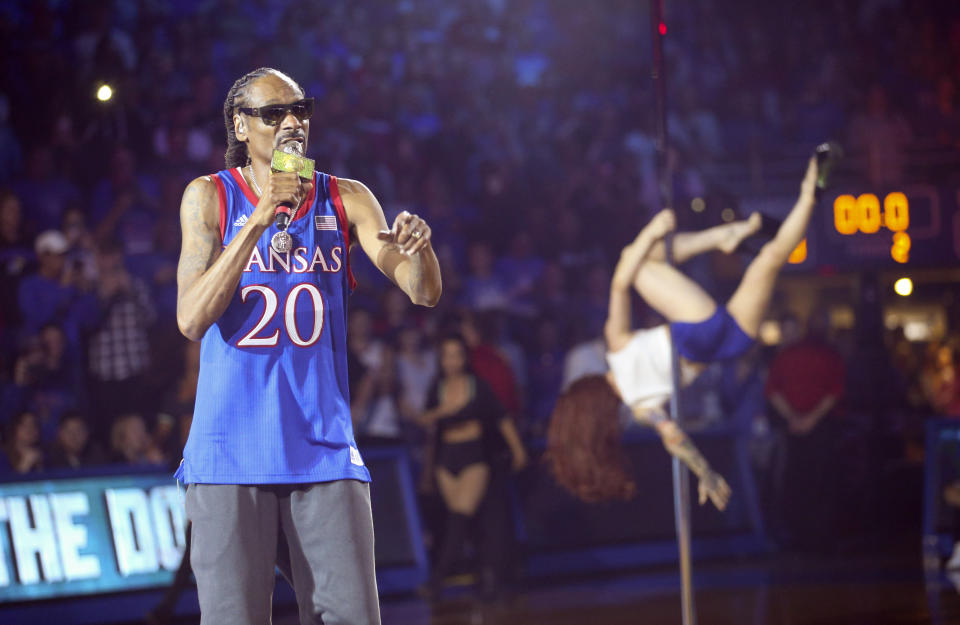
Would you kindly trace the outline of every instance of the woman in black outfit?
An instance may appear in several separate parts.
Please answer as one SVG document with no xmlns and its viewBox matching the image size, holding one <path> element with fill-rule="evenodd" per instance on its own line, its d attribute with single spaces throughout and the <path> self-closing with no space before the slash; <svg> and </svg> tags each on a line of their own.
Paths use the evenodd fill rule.
<svg viewBox="0 0 960 625">
<path fill-rule="evenodd" d="M 470 525 L 488 490 L 497 450 L 506 445 L 512 457 L 512 468 L 519 471 L 526 465 L 527 457 L 514 424 L 487 384 L 469 370 L 467 345 L 459 335 L 450 335 L 441 340 L 439 347 L 440 372 L 429 393 L 425 411 L 420 421 L 430 429 L 433 442 L 434 474 L 443 501 L 448 513 L 443 542 L 434 563 L 432 590 L 437 591 L 444 576 L 450 571 L 470 530 Z"/>
</svg>

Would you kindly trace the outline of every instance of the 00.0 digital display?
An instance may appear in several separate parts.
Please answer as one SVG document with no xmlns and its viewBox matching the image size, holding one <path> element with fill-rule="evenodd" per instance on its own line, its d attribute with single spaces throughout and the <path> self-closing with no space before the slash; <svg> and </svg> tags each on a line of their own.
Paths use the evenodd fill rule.
<svg viewBox="0 0 960 625">
<path fill-rule="evenodd" d="M 837 196 L 834 202 L 834 225 L 837 232 L 843 235 L 852 235 L 858 233 L 872 234 L 878 232 L 882 226 L 894 233 L 893 244 L 891 248 L 891 256 L 896 262 L 905 263 L 909 260 L 910 236 L 905 232 L 909 225 L 909 203 L 905 194 L 901 192 L 891 192 L 885 196 L 882 209 L 878 197 L 870 192 L 856 196 L 845 194 Z"/>
</svg>

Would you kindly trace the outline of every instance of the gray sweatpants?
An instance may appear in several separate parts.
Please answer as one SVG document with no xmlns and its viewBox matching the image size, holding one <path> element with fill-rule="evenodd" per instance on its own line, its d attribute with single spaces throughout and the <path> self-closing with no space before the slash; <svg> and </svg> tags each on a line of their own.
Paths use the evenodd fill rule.
<svg viewBox="0 0 960 625">
<path fill-rule="evenodd" d="M 197 582 L 202 625 L 265 625 L 271 622 L 272 595 L 275 579 L 275 564 L 278 560 L 293 584 L 298 603 L 301 625 L 380 625 L 380 620 L 374 561 L 374 543 L 369 484 L 353 480 L 342 480 L 317 484 L 256 486 L 192 484 L 187 487 L 185 498 L 186 515 L 192 524 L 191 563 Z"/>
</svg>

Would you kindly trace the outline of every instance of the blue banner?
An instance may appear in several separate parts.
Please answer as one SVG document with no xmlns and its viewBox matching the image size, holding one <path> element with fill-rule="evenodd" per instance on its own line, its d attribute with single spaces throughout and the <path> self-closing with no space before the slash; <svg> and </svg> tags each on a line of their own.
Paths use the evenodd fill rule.
<svg viewBox="0 0 960 625">
<path fill-rule="evenodd" d="M 176 483 L 169 472 L 55 480 L 43 480 L 0 484 L 0 602 L 7 602 L 93 594 L 155 587 L 169 584 L 180 562 L 185 545 L 185 514 Z"/>
</svg>

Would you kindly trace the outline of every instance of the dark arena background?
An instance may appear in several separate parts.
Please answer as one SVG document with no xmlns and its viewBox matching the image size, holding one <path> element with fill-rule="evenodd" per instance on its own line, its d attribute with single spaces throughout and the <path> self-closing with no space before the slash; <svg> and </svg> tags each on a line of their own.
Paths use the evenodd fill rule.
<svg viewBox="0 0 960 625">
<path fill-rule="evenodd" d="M 715 364 L 680 394 L 681 422 L 734 491 L 726 512 L 692 503 L 692 557 L 696 617 L 707 625 L 869 625 L 960 622 L 960 216 L 960 3 L 949 1 L 772 2 L 764 0 L 668 0 L 657 24 L 650 3 L 639 0 L 4 1 L 0 25 L 0 623 L 199 623 L 197 596 L 188 566 L 180 567 L 187 536 L 182 489 L 173 478 L 192 417 L 200 348 L 178 332 L 175 310 L 180 198 L 189 180 L 224 168 L 224 96 L 236 78 L 262 65 L 286 71 L 316 100 L 307 153 L 322 171 L 363 181 L 381 201 L 389 224 L 404 209 L 428 221 L 443 275 L 443 296 L 436 308 L 415 307 L 356 249 L 351 260 L 360 285 L 350 298 L 348 337 L 353 420 L 358 442 L 371 472 L 382 622 L 392 625 L 681 623 L 681 589 L 669 458 L 655 433 L 625 420 L 622 442 L 638 487 L 630 501 L 585 505 L 558 488 L 542 460 L 548 421 L 560 390 L 580 376 L 605 370 L 603 336 L 611 272 L 621 249 L 660 208 L 664 170 L 680 230 L 700 230 L 760 212 L 781 219 L 794 204 L 807 158 L 821 141 L 835 140 L 844 148 L 803 242 L 781 276 L 757 346 L 739 360 Z M 437 369 L 436 340 L 454 326 L 495 372 L 531 459 L 525 470 L 496 472 L 476 522 L 440 592 L 428 582 L 445 526 L 445 507 L 424 467 L 430 447 L 418 420 Z M 751 256 L 748 252 L 699 256 L 683 269 L 719 301 L 727 299 Z M 829 395 L 836 404 L 811 431 L 792 428 L 770 399 L 782 395 L 812 406 Z M 483 535 L 500 528 L 508 538 L 506 576 L 488 584 Z M 662 43 L 668 150 L 660 160 L 653 61 Z M 293 590 L 278 576 L 274 598 L 274 623 L 299 623 Z M 635 326 L 659 323 L 652 310 L 637 307 Z"/>
</svg>

